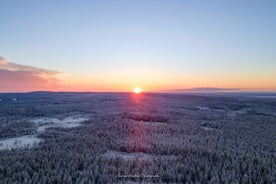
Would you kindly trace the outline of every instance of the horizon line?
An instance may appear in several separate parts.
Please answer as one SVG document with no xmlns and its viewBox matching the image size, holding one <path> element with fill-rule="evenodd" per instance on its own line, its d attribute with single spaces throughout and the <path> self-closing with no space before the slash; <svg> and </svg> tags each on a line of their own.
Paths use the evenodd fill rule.
<svg viewBox="0 0 276 184">
<path fill-rule="evenodd" d="M 155 93 L 172 94 L 176 94 L 187 93 L 185 94 L 194 93 L 205 93 L 205 94 L 210 93 L 214 94 L 217 93 L 276 93 L 276 90 L 271 90 L 273 91 L 267 90 L 243 90 L 239 89 L 221 90 L 217 90 L 211 91 L 205 90 L 207 91 L 199 90 L 192 90 L 188 89 L 184 90 L 179 89 L 177 90 L 147 90 L 140 92 L 143 93 Z M 54 91 L 44 90 L 46 91 L 40 90 L 42 91 L 27 91 L 9 92 L 1 92 L 0 90 L 0 94 L 15 94 L 20 93 L 18 94 L 35 93 L 134 93 L 130 90 L 131 91 Z"/>
</svg>

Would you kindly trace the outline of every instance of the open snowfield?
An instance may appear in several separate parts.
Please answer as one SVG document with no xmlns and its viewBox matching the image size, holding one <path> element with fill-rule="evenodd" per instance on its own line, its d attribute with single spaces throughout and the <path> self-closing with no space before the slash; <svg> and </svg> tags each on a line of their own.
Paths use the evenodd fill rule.
<svg viewBox="0 0 276 184">
<path fill-rule="evenodd" d="M 23 136 L 14 138 L 11 138 L 3 140 L 0 141 L 0 150 L 16 148 L 29 148 L 33 146 L 35 144 L 37 144 L 43 140 L 39 138 L 38 138 L 34 135 L 27 135 Z"/>
<path fill-rule="evenodd" d="M 170 94 L 164 94 L 142 93 L 138 95 L 126 93 L 42 93 L 12 94 L 0 94 L 0 156 L 0 184 L 19 183 L 138 183 L 275 183 L 276 169 L 276 156 L 275 152 L 276 144 L 276 102 L 274 98 L 257 98 L 245 95 L 230 95 Z"/>
<path fill-rule="evenodd" d="M 39 133 L 43 133 L 48 128 L 56 128 L 54 127 L 68 128 L 77 127 L 81 125 L 81 121 L 82 122 L 89 120 L 89 118 L 80 117 L 76 117 L 72 116 L 74 117 L 66 117 L 62 119 L 58 118 L 47 118 L 47 117 L 30 120 L 33 122 L 37 125 L 37 132 Z"/>
<path fill-rule="evenodd" d="M 149 161 L 153 159 L 152 158 L 155 156 L 148 154 L 146 154 L 141 152 L 139 153 L 140 152 L 130 153 L 122 152 L 110 150 L 103 154 L 103 155 L 108 158 L 120 158 L 126 161 L 138 159 L 137 160 Z"/>
<path fill-rule="evenodd" d="M 72 116 L 73 117 L 57 118 L 49 118 L 45 117 L 31 120 L 29 121 L 35 123 L 36 129 L 36 134 L 25 135 L 23 136 L 10 138 L 2 140 L 0 140 L 0 150 L 10 149 L 15 148 L 23 148 L 27 147 L 29 148 L 37 144 L 43 140 L 39 138 L 38 139 L 38 134 L 40 134 L 44 132 L 49 128 L 69 128 L 81 126 L 81 123 L 90 119 L 86 117 L 82 117 Z"/>
<path fill-rule="evenodd" d="M 147 154 L 142 152 L 137 152 L 131 153 L 116 151 L 112 150 L 108 150 L 107 152 L 103 154 L 103 156 L 110 159 L 111 158 L 115 159 L 117 158 L 122 159 L 126 161 L 134 161 L 134 160 L 139 162 L 140 161 L 145 161 L 152 162 L 154 158 L 155 159 L 167 159 L 171 160 L 173 159 L 177 159 L 177 157 L 175 156 L 160 156 L 151 154 Z"/>
</svg>

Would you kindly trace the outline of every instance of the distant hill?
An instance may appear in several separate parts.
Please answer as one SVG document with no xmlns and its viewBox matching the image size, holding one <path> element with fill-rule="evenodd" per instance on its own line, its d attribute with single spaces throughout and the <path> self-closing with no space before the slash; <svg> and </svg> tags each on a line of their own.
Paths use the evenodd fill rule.
<svg viewBox="0 0 276 184">
<path fill-rule="evenodd" d="M 199 87 L 195 88 L 181 89 L 165 90 L 163 91 L 174 92 L 213 92 L 228 91 L 238 91 L 241 89 L 237 88 L 223 88 L 207 87 Z"/>
</svg>

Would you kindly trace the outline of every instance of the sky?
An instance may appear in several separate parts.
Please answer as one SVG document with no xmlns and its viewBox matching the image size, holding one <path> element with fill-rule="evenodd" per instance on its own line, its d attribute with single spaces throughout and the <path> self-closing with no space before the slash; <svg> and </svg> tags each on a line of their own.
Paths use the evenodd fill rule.
<svg viewBox="0 0 276 184">
<path fill-rule="evenodd" d="M 0 4 L 0 92 L 23 92 L 44 90 L 53 91 L 129 91 L 138 86 L 145 91 L 184 89 L 209 87 L 222 89 L 233 88 L 249 91 L 276 91 L 276 1 L 268 0 L 193 0 L 189 1 L 181 0 L 101 0 L 95 1 L 87 0 L 46 0 L 3 0 Z"/>
</svg>

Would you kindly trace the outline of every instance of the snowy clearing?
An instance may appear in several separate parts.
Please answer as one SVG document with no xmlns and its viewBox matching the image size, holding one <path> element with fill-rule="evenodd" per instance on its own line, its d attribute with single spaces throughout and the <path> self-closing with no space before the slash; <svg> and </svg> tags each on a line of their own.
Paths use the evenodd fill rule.
<svg viewBox="0 0 276 184">
<path fill-rule="evenodd" d="M 227 116 L 233 117 L 237 117 L 236 116 L 245 114 L 249 111 L 247 110 L 251 110 L 247 108 L 243 108 L 243 109 L 231 111 L 227 112 Z"/>
<path fill-rule="evenodd" d="M 90 118 L 85 117 L 71 116 L 73 117 L 59 118 L 51 118 L 47 117 L 30 120 L 33 122 L 37 124 L 51 123 L 56 124 L 75 124 L 75 123 L 79 124 L 79 123 L 87 120 Z"/>
<path fill-rule="evenodd" d="M 105 153 L 104 152 L 104 156 L 111 158 L 115 158 L 117 157 L 122 158 L 122 159 L 127 161 L 130 160 L 138 159 L 139 160 L 152 160 L 153 156 L 153 155 L 148 154 L 140 152 L 130 153 L 123 152 L 111 150 L 110 150 Z"/>
<path fill-rule="evenodd" d="M 51 118 L 43 117 L 45 118 L 33 119 L 30 121 L 36 124 L 37 124 L 37 130 L 36 130 L 38 134 L 45 132 L 47 128 L 57 127 L 66 128 L 77 127 L 81 125 L 81 122 L 88 120 L 90 118 L 84 117 L 68 117 L 63 119 L 57 118 Z M 11 138 L 0 141 L 0 150 L 8 149 L 17 148 L 31 147 L 38 143 L 42 141 L 42 139 L 38 138 L 36 134 L 30 135 L 23 135 L 25 136 Z"/>
<path fill-rule="evenodd" d="M 202 106 L 198 106 L 196 107 L 200 110 L 210 110 L 210 108 L 208 107 Z"/>
<path fill-rule="evenodd" d="M 207 127 L 201 126 L 202 129 L 206 131 L 210 131 L 215 130 L 217 129 L 211 127 Z"/>
<path fill-rule="evenodd" d="M 38 138 L 34 135 L 27 135 L 23 136 L 14 138 L 10 138 L 5 140 L 0 141 L 0 150 L 16 148 L 21 148 L 35 146 L 33 145 L 37 144 L 43 140 L 39 138 Z"/>
<path fill-rule="evenodd" d="M 139 152 L 134 152 L 130 153 L 118 151 L 110 150 L 109 150 L 102 155 L 108 158 L 120 158 L 126 161 L 132 160 L 145 161 L 151 161 L 155 158 L 158 158 L 159 156 L 145 153 Z M 163 155 L 159 157 L 161 157 L 163 159 L 174 159 L 178 158 L 175 156 L 171 156 Z"/>
<path fill-rule="evenodd" d="M 57 118 L 51 118 L 43 117 L 45 118 L 41 118 L 32 120 L 34 123 L 38 124 L 37 132 L 39 133 L 43 133 L 48 128 L 55 127 L 68 128 L 77 127 L 81 125 L 81 122 L 88 120 L 90 118 L 84 117 L 68 117 L 63 119 Z"/>
</svg>

